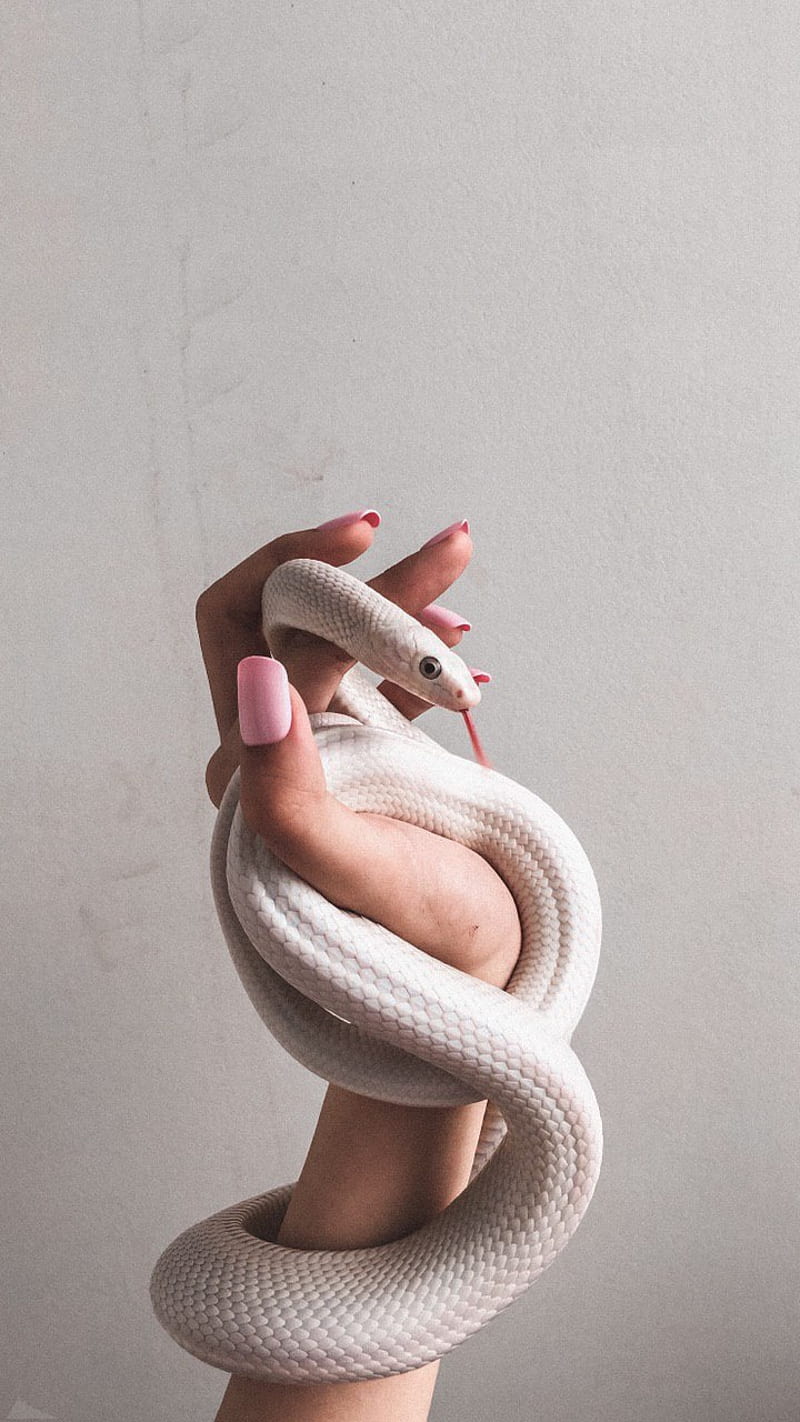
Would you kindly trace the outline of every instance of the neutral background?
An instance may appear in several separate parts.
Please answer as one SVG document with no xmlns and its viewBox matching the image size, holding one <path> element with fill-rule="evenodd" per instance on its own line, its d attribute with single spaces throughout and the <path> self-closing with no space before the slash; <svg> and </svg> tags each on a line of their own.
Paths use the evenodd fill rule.
<svg viewBox="0 0 800 1422">
<path fill-rule="evenodd" d="M 5 7 L 2 22 L 5 600 L 3 1178 L 6 1299 L 0 1418 L 49 1415 L 63 1422 L 141 1422 L 212 1418 L 227 1377 L 182 1352 L 151 1315 L 147 1279 L 161 1248 L 192 1221 L 298 1174 L 326 1087 L 272 1041 L 241 988 L 215 917 L 206 866 L 214 815 L 202 779 L 216 733 L 193 621 L 199 591 L 273 535 L 370 504 L 384 515 L 374 548 L 354 569 L 367 578 L 455 519 L 469 517 L 477 551 L 448 604 L 473 619 L 468 659 L 492 671 L 479 722 L 495 764 L 548 800 L 577 832 L 595 868 L 604 904 L 604 949 L 595 991 L 573 1041 L 602 1104 L 607 1157 L 590 1213 L 567 1251 L 521 1300 L 443 1361 L 433 1421 L 788 1422 L 798 1416 L 797 877 L 800 795 L 797 726 L 800 31 L 795 3 L 629 3 L 261 1 L 45 0 Z M 466 739 L 442 711 L 425 728 L 466 755 Z"/>
</svg>

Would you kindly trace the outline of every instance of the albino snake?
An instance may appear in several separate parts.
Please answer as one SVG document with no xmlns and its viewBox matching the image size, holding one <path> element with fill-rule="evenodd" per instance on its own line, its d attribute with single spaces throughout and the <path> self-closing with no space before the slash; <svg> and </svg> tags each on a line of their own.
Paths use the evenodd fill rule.
<svg viewBox="0 0 800 1422">
<path fill-rule="evenodd" d="M 227 1372 L 297 1384 L 374 1379 L 416 1369 L 445 1355 L 510 1305 L 552 1263 L 580 1223 L 593 1193 L 601 1164 L 602 1126 L 593 1089 L 569 1042 L 592 989 L 600 946 L 601 909 L 593 871 L 573 832 L 544 801 L 502 774 L 448 752 L 395 709 L 356 665 L 344 675 L 329 711 L 310 715 L 329 790 L 352 809 L 394 816 L 469 846 L 492 865 L 514 895 L 522 930 L 520 957 L 504 991 L 423 952 L 377 923 L 334 905 L 276 858 L 241 816 L 237 768 L 221 802 L 212 838 L 211 871 L 215 905 L 236 969 L 260 1017 L 284 1048 L 313 1073 L 354 1092 L 394 1103 L 437 1107 L 489 1101 L 468 1186 L 442 1212 L 410 1234 L 380 1246 L 346 1250 L 302 1250 L 273 1243 L 295 1186 L 288 1184 L 233 1205 L 184 1231 L 164 1250 L 151 1275 L 150 1294 L 156 1316 L 171 1337 L 192 1355 Z M 412 616 L 342 569 L 312 559 L 294 559 L 279 566 L 263 584 L 262 625 L 268 647 L 276 627 L 305 629 L 335 643 L 371 670 L 440 706 L 464 711 L 481 697 L 462 659 Z"/>
</svg>

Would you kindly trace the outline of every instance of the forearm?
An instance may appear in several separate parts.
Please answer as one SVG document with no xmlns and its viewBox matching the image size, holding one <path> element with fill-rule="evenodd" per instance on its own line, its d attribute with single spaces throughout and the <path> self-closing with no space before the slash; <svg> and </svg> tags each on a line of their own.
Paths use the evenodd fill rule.
<svg viewBox="0 0 800 1422">
<path fill-rule="evenodd" d="M 487 1103 L 441 1108 L 403 1106 L 363 1097 L 330 1084 L 309 1150 L 276 1241 L 297 1249 L 338 1249 L 361 1248 L 387 1243 L 408 1234 L 442 1211 L 467 1186 Z M 256 1381 L 233 1374 L 215 1422 L 388 1422 L 426 1422 L 439 1367 L 438 1360 L 410 1372 L 367 1381 L 299 1385 Z"/>
</svg>

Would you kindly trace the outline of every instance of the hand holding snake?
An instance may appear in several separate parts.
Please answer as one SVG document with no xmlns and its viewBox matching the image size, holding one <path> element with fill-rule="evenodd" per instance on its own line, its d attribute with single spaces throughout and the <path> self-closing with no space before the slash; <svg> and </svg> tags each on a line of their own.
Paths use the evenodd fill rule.
<svg viewBox="0 0 800 1422">
<path fill-rule="evenodd" d="M 246 647 L 259 617 L 278 673 L 290 676 L 279 744 L 246 746 L 231 719 L 231 685 L 211 682 L 222 742 L 206 778 L 219 812 L 212 845 L 212 882 L 220 921 L 243 984 L 264 1021 L 292 1055 L 333 1084 L 385 1101 L 435 1107 L 489 1102 L 467 1188 L 432 1220 L 383 1246 L 352 1251 L 288 1247 L 283 1233 L 294 1202 L 292 1185 L 245 1200 L 188 1229 L 164 1251 L 150 1282 L 158 1319 L 188 1352 L 237 1374 L 296 1383 L 388 1378 L 439 1359 L 517 1298 L 559 1254 L 586 1212 L 599 1171 L 603 1136 L 595 1095 L 569 1042 L 592 987 L 600 942 L 600 906 L 591 866 L 575 836 L 549 806 L 502 774 L 451 755 L 410 723 L 430 703 L 461 711 L 481 699 L 468 669 L 449 648 L 458 639 L 423 629 L 424 610 L 458 574 L 472 550 L 466 529 L 425 547 L 368 585 L 340 569 L 363 549 L 365 518 L 337 530 L 332 552 L 313 545 L 329 528 L 277 540 L 220 581 L 198 613 L 198 626 L 237 589 L 241 608 L 211 658 L 228 673 L 264 653 Z M 358 661 L 386 678 L 377 691 L 353 665 Z M 293 663 L 301 646 L 315 646 L 315 662 Z"/>
<path fill-rule="evenodd" d="M 260 549 L 207 590 L 197 603 L 197 626 L 221 740 L 206 770 L 207 789 L 216 808 L 238 764 L 241 768 L 240 800 L 245 819 L 286 864 L 341 907 L 374 918 L 421 949 L 500 986 L 505 986 L 520 952 L 520 926 L 514 901 L 502 879 L 484 858 L 465 846 L 388 816 L 353 811 L 329 792 L 307 714 L 326 711 L 353 658 L 327 640 L 301 630 L 286 632 L 268 648 L 261 628 L 261 592 L 268 575 L 281 564 L 297 557 L 318 558 L 340 567 L 365 553 L 374 536 L 373 522 L 363 518 L 355 524 L 331 530 L 313 528 L 283 535 Z M 416 618 L 445 595 L 472 557 L 472 540 L 467 532 L 455 531 L 444 541 L 418 550 L 367 583 Z M 241 740 L 237 708 L 237 664 L 250 655 L 278 657 L 286 667 L 291 685 L 292 726 L 286 739 L 271 747 L 248 747 Z M 386 679 L 380 693 L 412 722 L 431 708 L 431 704 Z M 436 623 L 436 635 L 450 647 L 459 645 L 464 631 Z M 409 896 L 408 883 L 418 884 L 420 892 Z"/>
</svg>

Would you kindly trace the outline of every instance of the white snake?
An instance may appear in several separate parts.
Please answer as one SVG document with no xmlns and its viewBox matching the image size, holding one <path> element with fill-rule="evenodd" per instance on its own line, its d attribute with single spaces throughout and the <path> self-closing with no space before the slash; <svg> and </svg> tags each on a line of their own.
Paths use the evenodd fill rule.
<svg viewBox="0 0 800 1422">
<path fill-rule="evenodd" d="M 394 816 L 469 846 L 492 864 L 514 896 L 521 924 L 521 953 L 505 991 L 467 974 L 408 943 L 381 925 L 334 905 L 270 853 L 240 814 L 238 768 L 221 802 L 212 838 L 211 873 L 216 910 L 237 971 L 258 1013 L 283 1047 L 314 1074 L 357 1093 L 396 1103 L 442 1107 L 488 1100 L 468 1187 L 440 1213 L 411 1234 L 378 1247 L 304 1251 L 273 1243 L 295 1186 L 291 1183 L 240 1202 L 187 1229 L 164 1250 L 149 1281 L 154 1312 L 171 1337 L 195 1357 L 231 1373 L 294 1384 L 366 1380 L 410 1371 L 444 1356 L 511 1304 L 552 1263 L 580 1223 L 593 1193 L 602 1160 L 602 1126 L 593 1089 L 569 1042 L 593 986 L 601 938 L 601 908 L 592 867 L 572 831 L 541 798 L 494 770 L 449 753 L 396 710 L 356 665 L 345 674 L 329 711 L 310 716 L 329 790 L 353 809 Z M 410 615 L 344 570 L 308 558 L 281 564 L 263 584 L 262 625 L 268 647 L 277 627 L 305 629 L 337 644 L 365 666 L 435 704 L 463 711 L 481 697 L 462 658 Z"/>
</svg>

